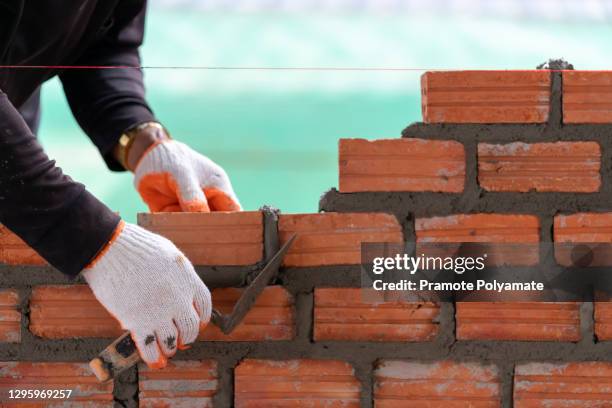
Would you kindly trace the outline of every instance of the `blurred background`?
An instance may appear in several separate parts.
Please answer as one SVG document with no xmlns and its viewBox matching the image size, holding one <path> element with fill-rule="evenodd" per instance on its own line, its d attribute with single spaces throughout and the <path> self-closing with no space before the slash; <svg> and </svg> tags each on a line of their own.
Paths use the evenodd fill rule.
<svg viewBox="0 0 612 408">
<path fill-rule="evenodd" d="M 143 58 L 149 102 L 173 136 L 212 158 L 227 170 L 245 209 L 256 209 L 265 204 L 275 205 L 285 212 L 316 212 L 320 195 L 337 184 L 337 139 L 344 137 L 383 138 L 398 137 L 405 126 L 420 119 L 420 97 L 419 76 L 427 69 L 531 69 L 550 57 L 567 59 L 578 69 L 612 69 L 612 1 L 592 0 L 177 0 L 150 0 Z M 108 172 L 96 150 L 73 121 L 57 79 L 43 87 L 43 116 L 40 137 L 51 157 L 70 175 L 81 182 L 125 218 L 134 222 L 136 213 L 147 210 L 132 187 L 131 174 Z M 414 70 L 367 71 L 327 70 L 197 69 L 193 67 L 409 68 Z M 180 66 L 195 69 L 161 69 Z"/>
</svg>

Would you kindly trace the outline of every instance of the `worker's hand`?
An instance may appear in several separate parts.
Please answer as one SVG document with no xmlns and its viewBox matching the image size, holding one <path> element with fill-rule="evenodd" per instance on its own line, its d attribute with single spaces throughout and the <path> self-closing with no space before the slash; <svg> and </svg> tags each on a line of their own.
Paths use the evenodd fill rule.
<svg viewBox="0 0 612 408">
<path fill-rule="evenodd" d="M 141 196 L 152 212 L 173 212 L 241 211 L 241 207 L 231 185 L 228 175 L 221 167 L 208 158 L 198 153 L 183 143 L 172 140 L 167 140 L 156 144 L 144 153 L 134 170 L 135 178 L 134 183 Z"/>
<path fill-rule="evenodd" d="M 129 330 L 143 360 L 152 368 L 160 368 L 166 365 L 167 361 L 177 350 L 195 341 L 200 329 L 208 323 L 211 315 L 211 299 L 209 290 L 197 275 L 188 259 L 168 240 L 132 224 L 122 222 L 112 240 L 82 273 L 97 299 L 120 323 L 123 329 Z"/>
</svg>

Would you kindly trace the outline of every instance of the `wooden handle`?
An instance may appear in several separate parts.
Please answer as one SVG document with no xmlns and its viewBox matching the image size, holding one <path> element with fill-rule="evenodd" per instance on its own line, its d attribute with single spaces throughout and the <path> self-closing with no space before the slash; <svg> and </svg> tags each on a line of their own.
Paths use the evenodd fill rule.
<svg viewBox="0 0 612 408">
<path fill-rule="evenodd" d="M 90 361 L 89 366 L 100 382 L 105 382 L 110 381 L 117 377 L 120 373 L 128 369 L 142 360 L 136 346 L 131 337 L 129 332 L 125 332 L 107 347 L 95 358 Z M 212 320 L 218 327 L 223 327 L 225 319 L 217 310 L 213 309 Z"/>
<path fill-rule="evenodd" d="M 140 357 L 137 348 L 132 339 L 129 332 L 126 332 L 107 347 L 97 357 L 90 361 L 89 366 L 100 382 L 106 382 L 112 380 L 122 372 L 131 367 L 140 361 Z"/>
</svg>

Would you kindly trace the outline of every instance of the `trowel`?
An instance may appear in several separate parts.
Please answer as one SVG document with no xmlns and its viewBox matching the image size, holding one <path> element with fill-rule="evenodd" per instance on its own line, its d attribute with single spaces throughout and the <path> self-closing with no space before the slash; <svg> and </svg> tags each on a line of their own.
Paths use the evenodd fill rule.
<svg viewBox="0 0 612 408">
<path fill-rule="evenodd" d="M 274 279 L 287 252 L 296 237 L 294 233 L 278 251 L 245 289 L 229 314 L 225 315 L 213 308 L 211 318 L 212 323 L 219 327 L 224 334 L 230 334 L 242 320 L 268 284 Z M 122 372 L 138 363 L 141 359 L 135 344 L 128 331 L 114 341 L 95 358 L 89 362 L 89 366 L 100 382 L 106 382 L 112 380 Z"/>
</svg>

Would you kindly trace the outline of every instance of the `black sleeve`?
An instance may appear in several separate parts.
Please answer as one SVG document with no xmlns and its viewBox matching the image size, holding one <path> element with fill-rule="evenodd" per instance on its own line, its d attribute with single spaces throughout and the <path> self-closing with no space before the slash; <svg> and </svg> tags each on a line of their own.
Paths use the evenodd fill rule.
<svg viewBox="0 0 612 408">
<path fill-rule="evenodd" d="M 97 147 L 111 170 L 124 170 L 112 156 L 112 150 L 122 133 L 130 127 L 144 122 L 156 120 L 145 99 L 142 70 L 135 68 L 113 68 L 111 69 L 70 69 L 60 75 L 69 104 L 75 117 L 84 131 Z M 105 23 L 111 27 L 101 37 L 74 65 L 89 66 L 140 67 L 140 59 L 138 49 L 143 40 L 146 0 L 126 0 L 119 3 L 112 17 Z"/>
<path fill-rule="evenodd" d="M 75 276 L 88 264 L 110 239 L 119 221 L 119 217 L 87 191 L 83 185 L 73 181 L 56 166 L 54 161 L 50 160 L 6 95 L 0 91 L 0 222 L 18 235 L 52 265 L 67 275 Z"/>
</svg>

